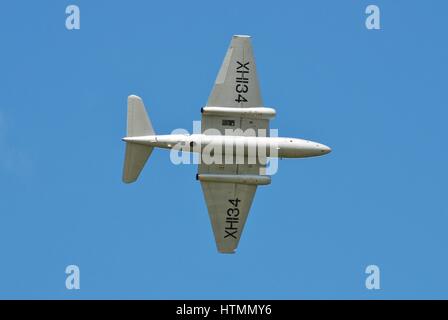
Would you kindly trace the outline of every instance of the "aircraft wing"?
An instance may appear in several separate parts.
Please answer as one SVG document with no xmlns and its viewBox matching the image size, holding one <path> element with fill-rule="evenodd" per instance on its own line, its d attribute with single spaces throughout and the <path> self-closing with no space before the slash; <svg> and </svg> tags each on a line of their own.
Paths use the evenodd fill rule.
<svg viewBox="0 0 448 320">
<path fill-rule="evenodd" d="M 254 108 L 263 107 L 262 97 L 261 96 L 250 36 L 233 36 L 225 57 L 208 100 L 207 107 L 236 108 Z M 264 136 L 268 136 L 269 120 L 250 116 L 244 117 L 233 115 L 224 116 L 203 114 L 201 124 L 202 133 L 207 134 L 225 134 L 224 129 L 241 129 L 244 131 L 250 128 L 255 129 L 257 137 L 259 129 L 265 129 L 267 133 L 261 132 Z M 215 132 L 209 131 L 205 130 L 214 128 Z"/>
<path fill-rule="evenodd" d="M 233 36 L 232 40 L 217 77 L 214 86 L 207 102 L 207 106 L 229 107 L 263 107 L 257 75 L 255 62 L 252 50 L 251 41 L 249 36 Z"/>
<path fill-rule="evenodd" d="M 255 193 L 257 188 L 257 184 L 249 183 L 251 181 L 239 181 L 238 183 L 226 182 L 213 179 L 209 180 L 201 178 L 210 176 L 215 177 L 259 177 L 259 165 L 255 164 L 245 164 L 223 165 L 211 164 L 211 165 L 199 164 L 199 177 L 208 209 L 209 215 L 213 230 L 218 251 L 222 253 L 234 253 L 237 247 L 244 228 Z M 270 183 L 270 178 L 265 176 L 262 178 L 268 178 Z"/>
</svg>

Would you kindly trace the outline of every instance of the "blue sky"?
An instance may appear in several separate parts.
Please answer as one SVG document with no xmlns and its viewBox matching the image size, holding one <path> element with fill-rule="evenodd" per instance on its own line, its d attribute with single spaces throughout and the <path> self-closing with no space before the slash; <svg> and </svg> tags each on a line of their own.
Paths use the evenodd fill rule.
<svg viewBox="0 0 448 320">
<path fill-rule="evenodd" d="M 158 4 L 147 1 L 46 1 L 4 2 L 0 15 L 0 95 L 0 298 L 362 298 L 448 298 L 447 211 L 446 199 L 448 151 L 446 144 L 448 49 L 445 1 L 230 1 L 165 1 Z M 166 150 L 155 150 L 138 182 L 129 186 L 121 183 L 127 95 L 142 95 L 157 133 L 168 133 L 177 128 L 192 129 L 192 120 L 200 120 L 200 108 L 205 104 L 232 34 L 251 34 L 264 102 L 278 110 L 272 125 L 281 135 L 311 139 L 331 146 L 334 152 L 322 158 L 282 160 L 270 187 L 259 187 L 237 255 L 218 255 L 194 165 L 173 166 Z M 81 290 L 71 292 L 65 288 L 65 266 L 76 263 L 81 268 Z M 365 268 L 372 263 L 381 269 L 381 290 L 371 292 L 365 288 Z M 366 5 L 375 4 L 381 8 L 381 30 L 367 30 L 364 25 Z M 81 11 L 81 30 L 69 31 L 65 28 L 65 7 L 76 3 Z"/>
</svg>

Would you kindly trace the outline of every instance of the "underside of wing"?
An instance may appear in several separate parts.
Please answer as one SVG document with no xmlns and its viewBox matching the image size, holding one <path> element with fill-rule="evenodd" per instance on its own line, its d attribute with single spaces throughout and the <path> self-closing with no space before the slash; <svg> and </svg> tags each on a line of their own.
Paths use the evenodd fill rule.
<svg viewBox="0 0 448 320">
<path fill-rule="evenodd" d="M 218 251 L 222 253 L 234 253 L 237 247 L 245 225 L 258 184 L 259 185 L 270 184 L 270 177 L 261 175 L 259 170 L 265 166 L 259 164 L 248 164 L 246 158 L 246 164 L 228 164 L 224 165 L 214 164 L 208 165 L 200 164 L 198 176 L 201 183 L 211 222 Z"/>
<path fill-rule="evenodd" d="M 213 230 L 218 251 L 222 253 L 234 253 L 237 247 L 248 215 L 255 193 L 257 186 L 253 185 L 231 183 L 200 181 L 206 201 Z"/>
<path fill-rule="evenodd" d="M 215 84 L 207 102 L 207 106 L 230 107 L 262 107 L 263 105 L 259 87 L 254 57 L 252 49 L 251 40 L 249 36 L 239 36 L 237 35 L 233 37 L 215 82 Z"/>
<path fill-rule="evenodd" d="M 210 95 L 206 106 L 203 110 L 201 125 L 202 133 L 209 135 L 225 135 L 268 136 L 269 121 L 275 114 L 275 110 L 263 107 L 259 86 L 255 62 L 251 44 L 251 40 L 249 36 L 233 36 L 232 40 L 215 82 L 213 89 Z M 237 132 L 226 134 L 226 130 L 234 131 L 239 129 L 245 131 L 249 129 L 254 129 L 255 133 L 249 131 L 245 133 Z"/>
</svg>

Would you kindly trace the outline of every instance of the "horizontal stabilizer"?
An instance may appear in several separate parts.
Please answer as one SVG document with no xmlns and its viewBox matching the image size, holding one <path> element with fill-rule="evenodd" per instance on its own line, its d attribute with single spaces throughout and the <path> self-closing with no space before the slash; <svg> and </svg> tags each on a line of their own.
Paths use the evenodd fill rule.
<svg viewBox="0 0 448 320">
<path fill-rule="evenodd" d="M 144 145 L 129 143 L 126 144 L 125 160 L 123 174 L 123 182 L 127 183 L 131 183 L 137 180 L 138 177 L 146 162 L 153 150 L 153 148 Z"/>
<path fill-rule="evenodd" d="M 131 94 L 128 98 L 128 103 L 127 126 L 127 137 L 140 136 L 146 136 L 155 134 L 153 127 L 149 118 L 146 112 L 142 99 L 139 97 Z"/>
<path fill-rule="evenodd" d="M 137 139 L 137 137 L 147 136 L 155 134 L 153 127 L 145 109 L 142 99 L 139 97 L 131 94 L 128 98 L 127 125 L 127 137 L 123 139 L 126 143 L 125 159 L 123 173 L 123 181 L 126 183 L 130 183 L 136 181 L 146 162 L 153 150 L 153 148 L 148 146 L 143 145 L 132 142 L 132 138 Z"/>
</svg>

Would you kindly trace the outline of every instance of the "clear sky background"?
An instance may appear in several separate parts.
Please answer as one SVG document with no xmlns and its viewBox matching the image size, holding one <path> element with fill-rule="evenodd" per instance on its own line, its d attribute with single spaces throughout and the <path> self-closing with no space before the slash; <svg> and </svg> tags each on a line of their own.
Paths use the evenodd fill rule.
<svg viewBox="0 0 448 320">
<path fill-rule="evenodd" d="M 0 298 L 407 298 L 448 298 L 447 119 L 448 30 L 446 1 L 159 1 L 6 1 L 0 8 Z M 166 150 L 155 150 L 137 183 L 128 186 L 121 182 L 126 118 L 126 98 L 130 93 L 142 96 L 157 133 L 168 133 L 177 128 L 192 130 L 192 120 L 200 120 L 200 108 L 204 106 L 233 34 L 252 34 L 264 104 L 277 108 L 277 116 L 271 124 L 282 135 L 309 139 L 330 145 L 334 152 L 322 158 L 283 160 L 269 187 L 259 187 L 236 255 L 218 255 L 195 165 L 173 166 Z M 365 28 L 365 7 L 373 3 L 381 8 L 381 31 L 370 31 Z M 65 7 L 71 3 L 81 7 L 81 30 L 69 31 L 65 28 Z M 72 263 L 81 268 L 81 291 L 68 291 L 65 287 L 65 268 Z M 381 269 L 381 291 L 370 291 L 365 288 L 365 268 L 372 263 Z"/>
</svg>

